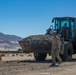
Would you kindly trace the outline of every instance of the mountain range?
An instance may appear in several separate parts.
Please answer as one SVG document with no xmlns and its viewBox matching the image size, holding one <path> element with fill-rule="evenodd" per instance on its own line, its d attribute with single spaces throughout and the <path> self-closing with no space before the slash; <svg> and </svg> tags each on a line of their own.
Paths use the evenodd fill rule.
<svg viewBox="0 0 76 75">
<path fill-rule="evenodd" d="M 18 50 L 20 47 L 19 43 L 17 42 L 23 39 L 22 38 L 18 36 L 14 35 L 5 34 L 0 32 L 0 51 L 15 50 Z"/>
</svg>

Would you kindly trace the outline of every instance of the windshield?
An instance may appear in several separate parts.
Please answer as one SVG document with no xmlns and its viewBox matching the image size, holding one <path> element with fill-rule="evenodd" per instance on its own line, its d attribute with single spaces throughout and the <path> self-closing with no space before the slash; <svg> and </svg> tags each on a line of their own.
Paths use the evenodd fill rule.
<svg viewBox="0 0 76 75">
<path fill-rule="evenodd" d="M 67 26 L 65 27 L 69 27 L 69 21 L 67 20 L 55 20 L 55 23 L 54 30 L 56 30 L 57 34 L 60 32 L 61 28 Z"/>
</svg>

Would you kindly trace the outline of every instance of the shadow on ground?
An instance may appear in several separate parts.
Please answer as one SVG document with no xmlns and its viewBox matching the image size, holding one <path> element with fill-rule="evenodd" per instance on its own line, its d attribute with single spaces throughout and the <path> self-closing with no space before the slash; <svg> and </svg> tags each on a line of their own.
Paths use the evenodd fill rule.
<svg viewBox="0 0 76 75">
<path fill-rule="evenodd" d="M 42 61 L 30 60 L 26 60 L 22 61 L 19 62 L 22 62 L 27 63 L 25 62 L 32 63 L 51 63 L 52 61 L 53 60 L 48 60 Z"/>
<path fill-rule="evenodd" d="M 32 63 L 52 63 L 52 60 L 48 60 L 42 61 L 30 60 L 26 60 L 22 61 L 19 62 L 22 62 L 27 63 L 25 62 Z M 76 58 L 74 58 L 70 61 L 62 61 L 65 62 L 76 62 Z"/>
</svg>

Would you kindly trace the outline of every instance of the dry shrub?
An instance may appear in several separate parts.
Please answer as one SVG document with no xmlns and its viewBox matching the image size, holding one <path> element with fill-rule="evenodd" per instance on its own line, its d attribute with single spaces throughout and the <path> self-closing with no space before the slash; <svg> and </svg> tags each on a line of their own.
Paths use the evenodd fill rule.
<svg viewBox="0 0 76 75">
<path fill-rule="evenodd" d="M 4 54 L 0 54 L 0 60 L 2 60 L 2 57 L 6 55 Z"/>
<path fill-rule="evenodd" d="M 0 60 L 2 60 L 2 56 L 0 56 Z"/>
<path fill-rule="evenodd" d="M 29 56 L 32 57 L 32 54 L 30 52 L 28 55 L 29 58 Z"/>
<path fill-rule="evenodd" d="M 23 57 L 23 54 L 19 55 L 22 57 Z"/>
<path fill-rule="evenodd" d="M 20 54 L 16 53 L 16 57 L 17 56 Z"/>
<path fill-rule="evenodd" d="M 15 56 L 13 53 L 12 56 Z"/>
<path fill-rule="evenodd" d="M 1 54 L 1 56 L 5 56 L 5 54 Z"/>
</svg>

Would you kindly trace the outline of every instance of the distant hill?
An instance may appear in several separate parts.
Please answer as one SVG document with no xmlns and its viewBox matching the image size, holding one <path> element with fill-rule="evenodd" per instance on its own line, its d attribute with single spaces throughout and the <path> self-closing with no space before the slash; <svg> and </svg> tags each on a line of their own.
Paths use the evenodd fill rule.
<svg viewBox="0 0 76 75">
<path fill-rule="evenodd" d="M 0 50 L 3 50 L 1 51 L 6 50 L 15 50 L 19 48 L 20 48 L 20 46 L 18 42 L 20 40 L 22 40 L 22 38 L 18 36 L 14 35 L 9 35 L 2 33 L 0 33 Z"/>
</svg>

